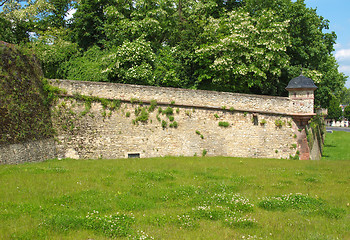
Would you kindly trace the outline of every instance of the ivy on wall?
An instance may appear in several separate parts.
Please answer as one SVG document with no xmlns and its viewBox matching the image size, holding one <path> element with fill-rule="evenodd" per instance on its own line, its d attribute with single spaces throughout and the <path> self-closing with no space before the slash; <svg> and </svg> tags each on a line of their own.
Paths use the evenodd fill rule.
<svg viewBox="0 0 350 240">
<path fill-rule="evenodd" d="M 317 138 L 317 140 L 321 154 L 323 152 L 324 138 L 325 130 L 326 130 L 324 121 L 324 117 L 321 115 L 316 115 L 310 120 L 309 124 L 305 129 L 307 137 L 307 139 L 310 150 L 313 148 L 314 142 Z"/>
<path fill-rule="evenodd" d="M 51 124 L 47 91 L 44 89 L 42 79 L 43 77 L 40 65 L 33 54 L 18 47 L 4 42 L 0 42 L 0 117 L 0 144 L 9 144 L 41 139 L 45 138 L 52 137 L 54 132 Z"/>
</svg>

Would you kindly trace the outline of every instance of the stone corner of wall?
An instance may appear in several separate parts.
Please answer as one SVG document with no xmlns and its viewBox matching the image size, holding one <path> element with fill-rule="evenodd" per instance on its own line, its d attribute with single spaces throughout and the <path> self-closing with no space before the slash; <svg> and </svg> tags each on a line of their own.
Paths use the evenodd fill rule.
<svg viewBox="0 0 350 240">
<path fill-rule="evenodd" d="M 56 157 L 56 148 L 55 141 L 52 137 L 47 139 L 44 139 L 32 141 L 29 141 L 21 143 L 4 145 L 0 145 L 0 164 L 15 164 L 27 162 L 39 162 L 54 158 Z"/>
</svg>

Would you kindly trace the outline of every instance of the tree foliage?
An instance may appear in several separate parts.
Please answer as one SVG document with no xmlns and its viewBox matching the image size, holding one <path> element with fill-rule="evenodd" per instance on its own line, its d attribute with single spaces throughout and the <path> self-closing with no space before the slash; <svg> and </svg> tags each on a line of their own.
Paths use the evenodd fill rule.
<svg viewBox="0 0 350 240">
<path fill-rule="evenodd" d="M 348 88 L 344 87 L 341 96 L 342 94 L 341 103 L 345 105 L 350 105 L 350 88 Z"/>
<path fill-rule="evenodd" d="M 342 115 L 342 110 L 340 106 L 340 100 L 333 96 L 331 100 L 330 101 L 328 109 L 328 114 L 327 118 L 332 119 L 336 120 L 334 121 L 339 121 L 341 119 Z"/>
<path fill-rule="evenodd" d="M 199 81 L 204 82 L 209 82 L 209 85 L 217 89 L 220 88 L 240 92 L 249 92 L 258 88 L 261 92 L 270 94 L 278 92 L 278 84 L 282 69 L 287 67 L 289 62 L 289 58 L 286 53 L 286 47 L 289 46 L 289 38 L 287 32 L 288 21 L 280 22 L 274 20 L 273 11 L 264 11 L 260 16 L 252 17 L 249 13 L 242 11 L 229 12 L 224 18 L 217 19 L 211 18 L 207 26 L 208 30 L 212 35 L 212 43 L 204 45 L 196 51 L 200 63 L 200 67 L 197 72 Z"/>
<path fill-rule="evenodd" d="M 329 28 L 327 20 L 317 14 L 315 9 L 307 8 L 303 0 L 178 0 L 83 0 L 74 2 L 69 0 L 40 0 L 32 1 L 23 6 L 15 0 L 7 0 L 0 16 L 0 24 L 4 30 L 0 35 L 0 39 L 15 43 L 30 42 L 26 44 L 34 49 L 42 62 L 46 76 L 52 78 L 67 78 L 81 80 L 103 81 L 226 91 L 286 96 L 287 92 L 285 88 L 290 80 L 300 74 L 300 69 L 303 68 L 303 74 L 313 79 L 318 87 L 315 102 L 317 106 L 328 107 L 333 94 L 340 99 L 346 77 L 338 71 L 338 65 L 332 53 L 336 37 L 335 32 L 327 33 L 322 32 Z M 67 11 L 73 7 L 77 10 L 72 19 L 66 20 Z"/>
<path fill-rule="evenodd" d="M 350 105 L 349 105 L 345 107 L 344 112 L 344 116 L 349 122 L 350 120 Z"/>
</svg>

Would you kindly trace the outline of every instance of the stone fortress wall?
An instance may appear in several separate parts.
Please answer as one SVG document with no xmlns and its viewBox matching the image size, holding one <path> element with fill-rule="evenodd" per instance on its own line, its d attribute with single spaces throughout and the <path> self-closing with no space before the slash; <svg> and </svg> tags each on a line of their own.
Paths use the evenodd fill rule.
<svg viewBox="0 0 350 240">
<path fill-rule="evenodd" d="M 15 164 L 31 162 L 37 162 L 44 161 L 48 159 L 56 158 L 56 150 L 55 141 L 52 137 L 48 139 L 45 139 L 25 142 L 21 143 L 5 145 L 0 145 L 0 164 Z"/>
<path fill-rule="evenodd" d="M 52 109 L 52 118 L 53 124 L 57 131 L 56 144 L 58 157 L 86 158 L 110 158 L 174 156 L 192 156 L 196 155 L 271 158 L 287 158 L 291 156 L 300 155 L 301 159 L 310 159 L 309 150 L 307 146 L 305 132 L 301 129 L 301 124 L 295 116 L 313 114 L 313 92 L 301 92 L 289 98 L 207 91 L 107 83 L 60 80 L 50 80 L 51 84 L 66 90 L 66 94 L 60 98 Z M 118 99 L 121 103 L 120 108 L 112 110 L 106 109 L 98 102 L 93 102 L 87 111 L 85 102 L 73 97 L 77 94 L 111 100 Z M 138 110 L 142 109 L 146 110 L 154 100 L 158 103 L 154 111 L 148 111 L 148 118 L 145 122 L 140 121 L 136 122 Z M 168 108 L 173 110 L 172 118 L 159 112 L 159 106 L 163 110 Z M 227 122 L 229 126 L 219 126 L 219 122 Z M 173 122 L 177 122 L 177 127 L 169 126 Z"/>
</svg>

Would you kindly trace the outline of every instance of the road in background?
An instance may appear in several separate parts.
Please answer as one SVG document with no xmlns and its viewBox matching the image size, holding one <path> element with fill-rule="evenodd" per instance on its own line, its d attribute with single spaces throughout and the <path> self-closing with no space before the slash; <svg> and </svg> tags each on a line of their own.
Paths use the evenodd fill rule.
<svg viewBox="0 0 350 240">
<path fill-rule="evenodd" d="M 326 130 L 339 131 L 341 131 L 350 132 L 350 127 L 326 127 Z"/>
</svg>

